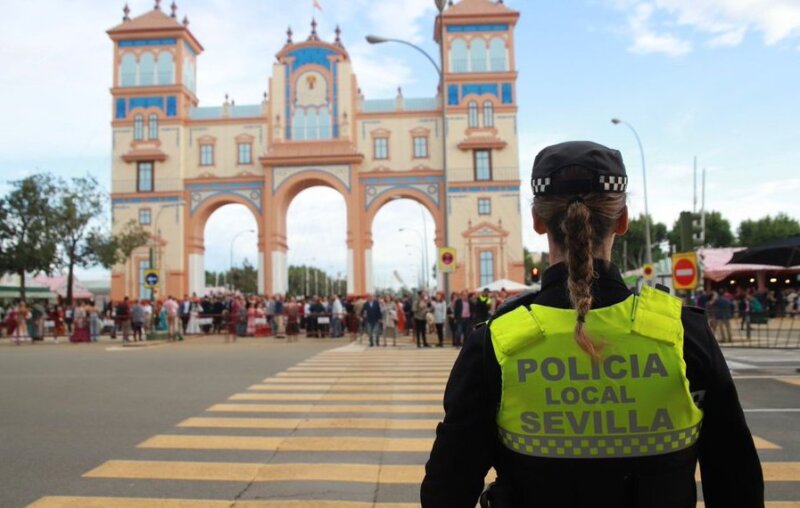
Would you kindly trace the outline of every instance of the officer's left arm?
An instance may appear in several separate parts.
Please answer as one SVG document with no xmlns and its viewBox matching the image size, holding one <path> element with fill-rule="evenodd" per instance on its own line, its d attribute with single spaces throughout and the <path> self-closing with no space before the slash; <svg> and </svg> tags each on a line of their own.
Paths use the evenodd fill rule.
<svg viewBox="0 0 800 508">
<path fill-rule="evenodd" d="M 421 502 L 424 507 L 444 507 L 449 508 L 474 507 L 483 488 L 486 475 L 491 466 L 496 442 L 496 430 L 494 418 L 497 394 L 491 394 L 486 377 L 487 370 L 494 362 L 494 369 L 498 368 L 485 325 L 481 326 L 468 338 L 452 370 L 444 397 L 445 419 L 437 428 L 437 436 L 426 469 L 426 475 L 421 488 Z"/>
<path fill-rule="evenodd" d="M 708 325 L 704 314 L 684 309 L 684 321 L 686 341 L 684 353 L 687 363 L 687 374 L 691 379 L 701 377 L 705 395 L 703 402 L 704 418 L 698 446 L 704 500 L 708 508 L 736 506 L 743 508 L 762 508 L 764 504 L 764 488 L 762 471 L 758 455 L 740 403 L 734 383 L 724 357 Z M 695 376 L 689 369 L 695 366 Z"/>
</svg>

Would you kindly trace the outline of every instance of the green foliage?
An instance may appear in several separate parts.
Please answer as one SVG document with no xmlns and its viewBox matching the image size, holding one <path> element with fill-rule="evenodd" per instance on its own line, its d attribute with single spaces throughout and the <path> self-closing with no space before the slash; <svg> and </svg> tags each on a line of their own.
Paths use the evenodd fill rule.
<svg viewBox="0 0 800 508">
<path fill-rule="evenodd" d="M 646 262 L 645 217 L 643 214 L 630 220 L 628 231 L 623 237 L 616 237 L 612 251 L 612 261 L 623 271 L 639 268 Z M 667 239 L 667 226 L 662 223 L 653 223 L 652 218 L 649 218 L 653 261 L 656 262 L 668 255 L 662 250 L 660 244 Z"/>
<path fill-rule="evenodd" d="M 25 300 L 25 273 L 52 272 L 58 261 L 57 250 L 57 237 L 55 233 L 55 223 L 57 219 L 53 199 L 56 190 L 51 175 L 37 174 L 11 183 L 12 189 L 5 199 L 4 211 L 5 217 L 4 223 L 10 235 L 1 237 L 3 256 L 2 271 L 20 275 L 20 297 Z"/>
<path fill-rule="evenodd" d="M 330 276 L 321 269 L 303 265 L 305 266 L 289 266 L 289 279 L 288 294 L 293 296 L 306 295 L 324 295 L 330 293 L 345 294 L 347 289 L 346 280 Z"/>
<path fill-rule="evenodd" d="M 705 239 L 704 246 L 715 248 L 729 247 L 734 245 L 735 241 L 731 226 L 729 221 L 723 217 L 721 213 L 717 211 L 711 211 L 706 213 L 705 220 Z M 681 227 L 680 220 L 676 220 L 668 235 L 669 243 L 676 246 L 679 250 L 683 250 L 681 238 Z"/>
<path fill-rule="evenodd" d="M 245 294 L 257 294 L 258 290 L 258 270 L 251 264 L 249 260 L 245 259 L 242 267 L 235 267 L 231 270 L 223 271 L 219 272 L 207 271 L 205 273 L 206 286 L 216 287 L 218 280 L 220 285 L 224 285 L 226 287 L 230 287 L 231 281 L 234 289 Z"/>
<path fill-rule="evenodd" d="M 106 197 L 105 193 L 100 190 L 97 180 L 91 176 L 75 178 L 68 182 L 59 180 L 57 184 L 54 213 L 55 218 L 53 232 L 58 240 L 61 261 L 67 268 L 67 301 L 72 303 L 73 291 L 74 271 L 75 267 L 88 267 L 95 263 L 90 253 L 90 245 L 88 241 L 91 232 L 90 227 L 102 213 Z"/>
<path fill-rule="evenodd" d="M 134 220 L 130 220 L 118 234 L 112 234 L 97 227 L 88 233 L 86 241 L 87 247 L 87 255 L 90 259 L 92 264 L 98 264 L 106 269 L 110 269 L 116 265 L 126 263 L 130 258 L 134 250 L 148 244 L 150 237 L 149 233 Z"/>
<path fill-rule="evenodd" d="M 747 247 L 755 247 L 765 243 L 786 238 L 792 236 L 800 234 L 800 222 L 784 213 L 778 213 L 775 217 L 767 216 L 757 220 L 746 220 L 741 223 L 738 230 L 738 237 L 740 245 Z"/>
</svg>

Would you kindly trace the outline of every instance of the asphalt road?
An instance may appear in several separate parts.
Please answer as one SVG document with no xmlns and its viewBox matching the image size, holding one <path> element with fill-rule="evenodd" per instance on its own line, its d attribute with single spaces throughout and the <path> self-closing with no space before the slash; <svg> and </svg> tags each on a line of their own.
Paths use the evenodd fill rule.
<svg viewBox="0 0 800 508">
<path fill-rule="evenodd" d="M 400 508 L 416 505 L 420 467 L 426 459 L 440 409 L 441 390 L 456 353 L 450 350 L 397 348 L 332 350 L 345 344 L 336 340 L 307 340 L 290 344 L 260 338 L 222 345 L 221 339 L 195 339 L 186 343 L 138 349 L 109 344 L 16 346 L 0 345 L 0 508 L 24 507 L 34 503 L 36 508 L 153 507 L 156 499 L 190 500 L 157 505 L 164 508 L 220 508 L 234 505 L 250 508 L 324 506 L 328 508 L 367 506 Z M 768 498 L 782 508 L 800 507 L 800 372 L 800 351 L 725 349 L 767 474 Z M 343 503 L 323 505 L 323 500 L 338 500 Z M 304 464 L 293 469 L 285 464 Z"/>
</svg>

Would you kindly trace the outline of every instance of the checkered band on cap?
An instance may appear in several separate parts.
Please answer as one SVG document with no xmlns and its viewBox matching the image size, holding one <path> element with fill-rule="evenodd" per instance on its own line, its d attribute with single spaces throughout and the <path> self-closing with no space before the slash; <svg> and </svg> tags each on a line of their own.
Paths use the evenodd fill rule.
<svg viewBox="0 0 800 508">
<path fill-rule="evenodd" d="M 622 458 L 661 455 L 688 448 L 695 444 L 699 436 L 701 425 L 669 432 L 621 435 L 563 437 L 549 436 L 533 436 L 513 433 L 498 427 L 500 440 L 506 448 L 521 454 L 538 457 L 563 458 Z"/>
<path fill-rule="evenodd" d="M 546 177 L 544 178 L 536 178 L 532 179 L 532 188 L 534 194 L 545 193 L 547 189 L 551 184 L 551 177 Z"/>
<path fill-rule="evenodd" d="M 600 183 L 605 191 L 612 192 L 625 192 L 627 187 L 628 180 L 627 176 L 600 176 Z"/>
</svg>

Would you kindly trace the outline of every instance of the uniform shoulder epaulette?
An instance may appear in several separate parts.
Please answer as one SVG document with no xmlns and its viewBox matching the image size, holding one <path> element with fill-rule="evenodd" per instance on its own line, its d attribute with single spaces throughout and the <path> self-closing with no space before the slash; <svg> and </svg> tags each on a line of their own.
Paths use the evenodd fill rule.
<svg viewBox="0 0 800 508">
<path fill-rule="evenodd" d="M 684 306 L 683 308 L 695 314 L 701 314 L 701 315 L 706 313 L 706 310 L 700 307 L 694 306 Z"/>
<path fill-rule="evenodd" d="M 518 294 L 506 300 L 496 311 L 493 317 L 495 319 L 521 306 L 529 307 L 534 304 L 536 299 L 539 295 L 539 291 L 529 291 Z"/>
</svg>

